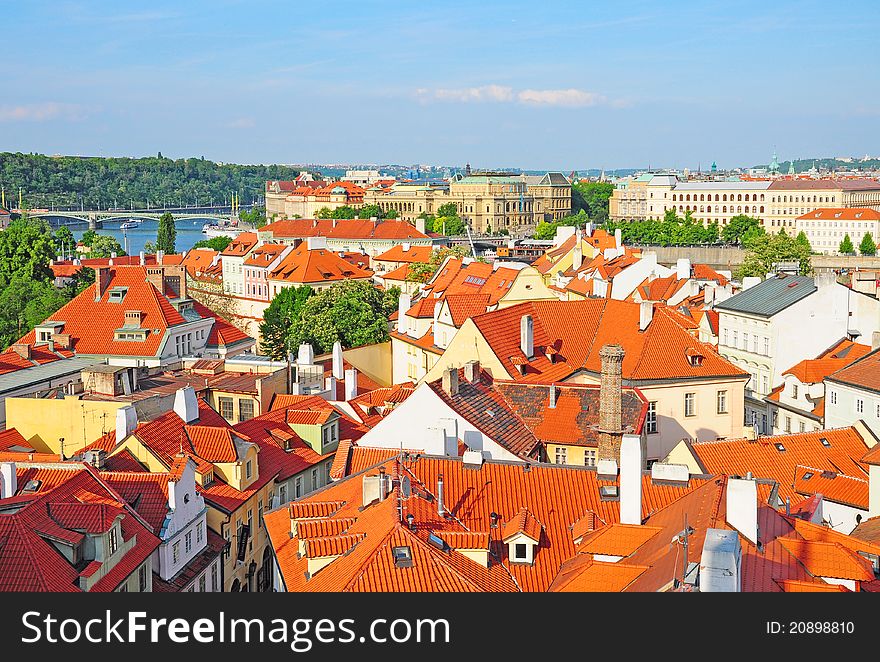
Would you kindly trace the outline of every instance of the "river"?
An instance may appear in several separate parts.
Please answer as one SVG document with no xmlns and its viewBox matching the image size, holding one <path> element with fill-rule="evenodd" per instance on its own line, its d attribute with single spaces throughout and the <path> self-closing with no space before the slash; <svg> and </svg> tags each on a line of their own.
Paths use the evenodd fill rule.
<svg viewBox="0 0 880 662">
<path fill-rule="evenodd" d="M 158 220 L 143 220 L 137 228 L 124 230 L 120 229 L 121 221 L 111 221 L 105 222 L 103 228 L 95 231 L 100 234 L 110 235 L 116 238 L 129 255 L 136 255 L 144 249 L 146 242 L 156 243 Z M 211 221 L 182 219 L 174 222 L 177 232 L 175 245 L 178 253 L 188 250 L 197 242 L 208 237 L 201 232 L 203 224 Z M 71 228 L 75 238 L 79 240 L 87 229 L 84 225 L 77 228 Z"/>
</svg>

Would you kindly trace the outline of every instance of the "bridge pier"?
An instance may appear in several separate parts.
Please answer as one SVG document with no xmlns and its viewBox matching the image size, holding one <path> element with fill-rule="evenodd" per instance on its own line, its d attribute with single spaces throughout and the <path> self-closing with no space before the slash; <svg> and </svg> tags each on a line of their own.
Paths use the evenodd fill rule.
<svg viewBox="0 0 880 662">
<path fill-rule="evenodd" d="M 88 228 L 91 230 L 95 230 L 103 228 L 103 222 L 97 218 L 97 214 L 89 214 L 88 219 Z"/>
</svg>

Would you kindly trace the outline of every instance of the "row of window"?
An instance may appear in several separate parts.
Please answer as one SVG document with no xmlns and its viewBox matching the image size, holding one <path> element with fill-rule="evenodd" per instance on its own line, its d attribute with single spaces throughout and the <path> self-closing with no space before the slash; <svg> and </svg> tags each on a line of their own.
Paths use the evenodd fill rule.
<svg viewBox="0 0 880 662">
<path fill-rule="evenodd" d="M 658 432 L 657 401 L 651 401 L 648 406 L 648 410 L 645 423 L 646 434 L 655 434 Z M 684 393 L 684 415 L 687 417 L 693 417 L 697 415 L 697 397 L 695 392 Z M 716 393 L 716 414 L 721 415 L 729 413 L 728 393 L 727 390 L 718 390 Z"/>
<path fill-rule="evenodd" d="M 766 336 L 759 336 L 758 334 L 743 332 L 741 336 L 743 342 L 740 344 L 740 335 L 738 330 L 732 330 L 725 328 L 722 330 L 721 345 L 745 351 L 749 351 L 754 354 L 760 354 L 764 356 L 770 356 L 770 338 Z"/>
<path fill-rule="evenodd" d="M 230 422 L 234 422 L 234 415 L 235 417 L 234 406 L 235 400 L 230 397 L 219 397 L 218 401 L 220 413 L 223 418 Z M 254 401 L 251 399 L 243 399 L 238 400 L 239 409 L 238 416 L 238 422 L 249 420 L 254 417 Z"/>
<path fill-rule="evenodd" d="M 584 466 L 596 466 L 597 460 L 597 450 L 590 448 L 584 448 Z M 555 450 L 555 464 L 567 464 L 567 447 L 561 446 L 557 446 Z"/>
<path fill-rule="evenodd" d="M 693 194 L 693 200 L 690 194 L 676 194 L 672 193 L 672 201 L 708 201 L 712 202 L 712 194 L 700 194 L 698 199 L 697 194 Z M 750 199 L 749 194 L 736 194 L 736 201 L 743 201 L 748 202 Z M 719 200 L 719 194 L 715 194 L 714 201 L 728 201 L 728 194 L 721 194 Z M 751 194 L 751 201 L 759 201 L 759 194 Z M 734 194 L 730 194 L 730 202 L 734 201 Z M 764 194 L 760 194 L 760 201 L 764 202 Z"/>
</svg>

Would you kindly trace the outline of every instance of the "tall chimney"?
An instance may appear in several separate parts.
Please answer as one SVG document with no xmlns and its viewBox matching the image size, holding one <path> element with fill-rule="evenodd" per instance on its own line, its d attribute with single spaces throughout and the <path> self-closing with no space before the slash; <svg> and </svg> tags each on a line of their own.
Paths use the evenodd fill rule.
<svg viewBox="0 0 880 662">
<path fill-rule="evenodd" d="M 532 359 L 534 356 L 534 336 L 533 319 L 531 315 L 523 315 L 521 318 L 520 333 L 520 346 L 523 353 L 528 359 Z"/>
<path fill-rule="evenodd" d="M 573 257 L 572 268 L 575 272 L 579 271 L 582 265 L 583 259 L 583 255 L 580 241 L 577 242 L 573 251 Z M 578 230 L 578 240 L 580 233 Z"/>
<path fill-rule="evenodd" d="M 425 234 L 426 232 L 426 223 L 424 218 L 415 218 L 415 227 L 418 232 Z"/>
<path fill-rule="evenodd" d="M 437 508 L 439 517 L 444 518 L 446 513 L 444 502 L 444 493 L 443 474 L 439 472 L 437 480 Z"/>
<path fill-rule="evenodd" d="M 873 331 L 871 338 L 871 345 L 872 351 L 880 348 L 880 331 Z"/>
<path fill-rule="evenodd" d="M 358 373 L 356 369 L 345 370 L 345 401 L 349 401 L 357 397 L 358 385 Z"/>
<path fill-rule="evenodd" d="M 457 396 L 459 383 L 458 380 L 458 369 L 454 367 L 450 367 L 443 371 L 442 376 L 442 386 L 443 390 L 449 397 Z"/>
<path fill-rule="evenodd" d="M 643 464 L 641 440 L 637 435 L 627 434 L 622 437 L 620 449 L 620 522 L 624 524 L 640 525 L 642 521 L 641 513 L 642 489 L 642 479 L 641 475 Z"/>
<path fill-rule="evenodd" d="M 100 301 L 110 282 L 110 271 L 109 267 L 94 267 L 95 275 L 95 301 Z"/>
<path fill-rule="evenodd" d="M 332 350 L 332 376 L 339 380 L 344 379 L 344 367 L 343 354 L 341 342 L 337 340 L 334 342 Z"/>
<path fill-rule="evenodd" d="M 556 408 L 557 399 L 558 395 L 557 387 L 555 384 L 551 384 L 549 388 L 549 401 L 548 408 Z"/>
<path fill-rule="evenodd" d="M 757 502 L 757 483 L 752 479 L 741 479 L 729 478 L 726 493 L 726 518 L 728 523 L 753 544 L 757 544 L 758 540 Z"/>
<path fill-rule="evenodd" d="M 399 297 L 398 310 L 397 331 L 402 334 L 406 332 L 407 328 L 406 317 L 406 313 L 411 306 L 411 298 L 409 294 L 401 293 Z"/>
<path fill-rule="evenodd" d="M 464 366 L 464 377 L 468 382 L 475 383 L 480 380 L 480 364 L 479 360 L 470 360 Z"/>
<path fill-rule="evenodd" d="M 0 499 L 11 498 L 17 491 L 17 483 L 16 464 L 13 462 L 4 462 L 0 464 Z"/>
<path fill-rule="evenodd" d="M 605 345 L 600 349 L 601 367 L 599 427 L 600 429 L 597 460 L 619 460 L 622 420 L 621 406 L 622 390 L 622 363 L 625 353 L 623 347 L 619 345 Z"/>
<path fill-rule="evenodd" d="M 678 280 L 685 280 L 691 278 L 691 261 L 687 258 L 678 258 L 676 264 L 676 276 Z"/>
<path fill-rule="evenodd" d="M 654 303 L 649 301 L 644 301 L 640 303 L 640 308 L 639 331 L 645 331 L 651 322 L 652 320 L 654 309 Z"/>
</svg>

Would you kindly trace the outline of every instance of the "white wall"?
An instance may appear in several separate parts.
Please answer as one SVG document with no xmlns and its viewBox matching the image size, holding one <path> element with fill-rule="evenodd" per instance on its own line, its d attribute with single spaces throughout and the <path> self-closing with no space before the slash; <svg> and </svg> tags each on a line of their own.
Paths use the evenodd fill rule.
<svg viewBox="0 0 880 662">
<path fill-rule="evenodd" d="M 158 563 L 154 564 L 161 578 L 166 580 L 174 576 L 207 546 L 207 532 L 206 509 L 203 497 L 196 492 L 194 468 L 192 462 L 188 462 L 179 481 L 168 483 L 169 497 L 169 508 L 161 531 L 156 533 L 160 535 L 162 543 L 156 552 Z M 179 541 L 179 557 L 176 564 L 173 560 L 173 545 Z M 192 547 L 189 553 L 186 552 L 185 538 L 187 533 L 191 534 Z M 201 524 L 202 540 L 198 541 L 197 528 Z"/>
<path fill-rule="evenodd" d="M 492 439 L 483 434 L 440 399 L 427 384 L 421 383 L 412 394 L 358 441 L 359 446 L 423 451 L 431 455 L 457 454 L 457 440 L 462 439 L 471 450 L 484 451 L 484 456 L 498 460 L 523 461 L 519 457 L 505 449 Z"/>
<path fill-rule="evenodd" d="M 862 420 L 875 435 L 880 435 L 880 394 L 846 385 L 826 381 L 825 422 L 825 429 L 851 426 L 858 420 Z M 862 412 L 860 413 L 857 408 L 858 401 L 862 402 Z"/>
</svg>

